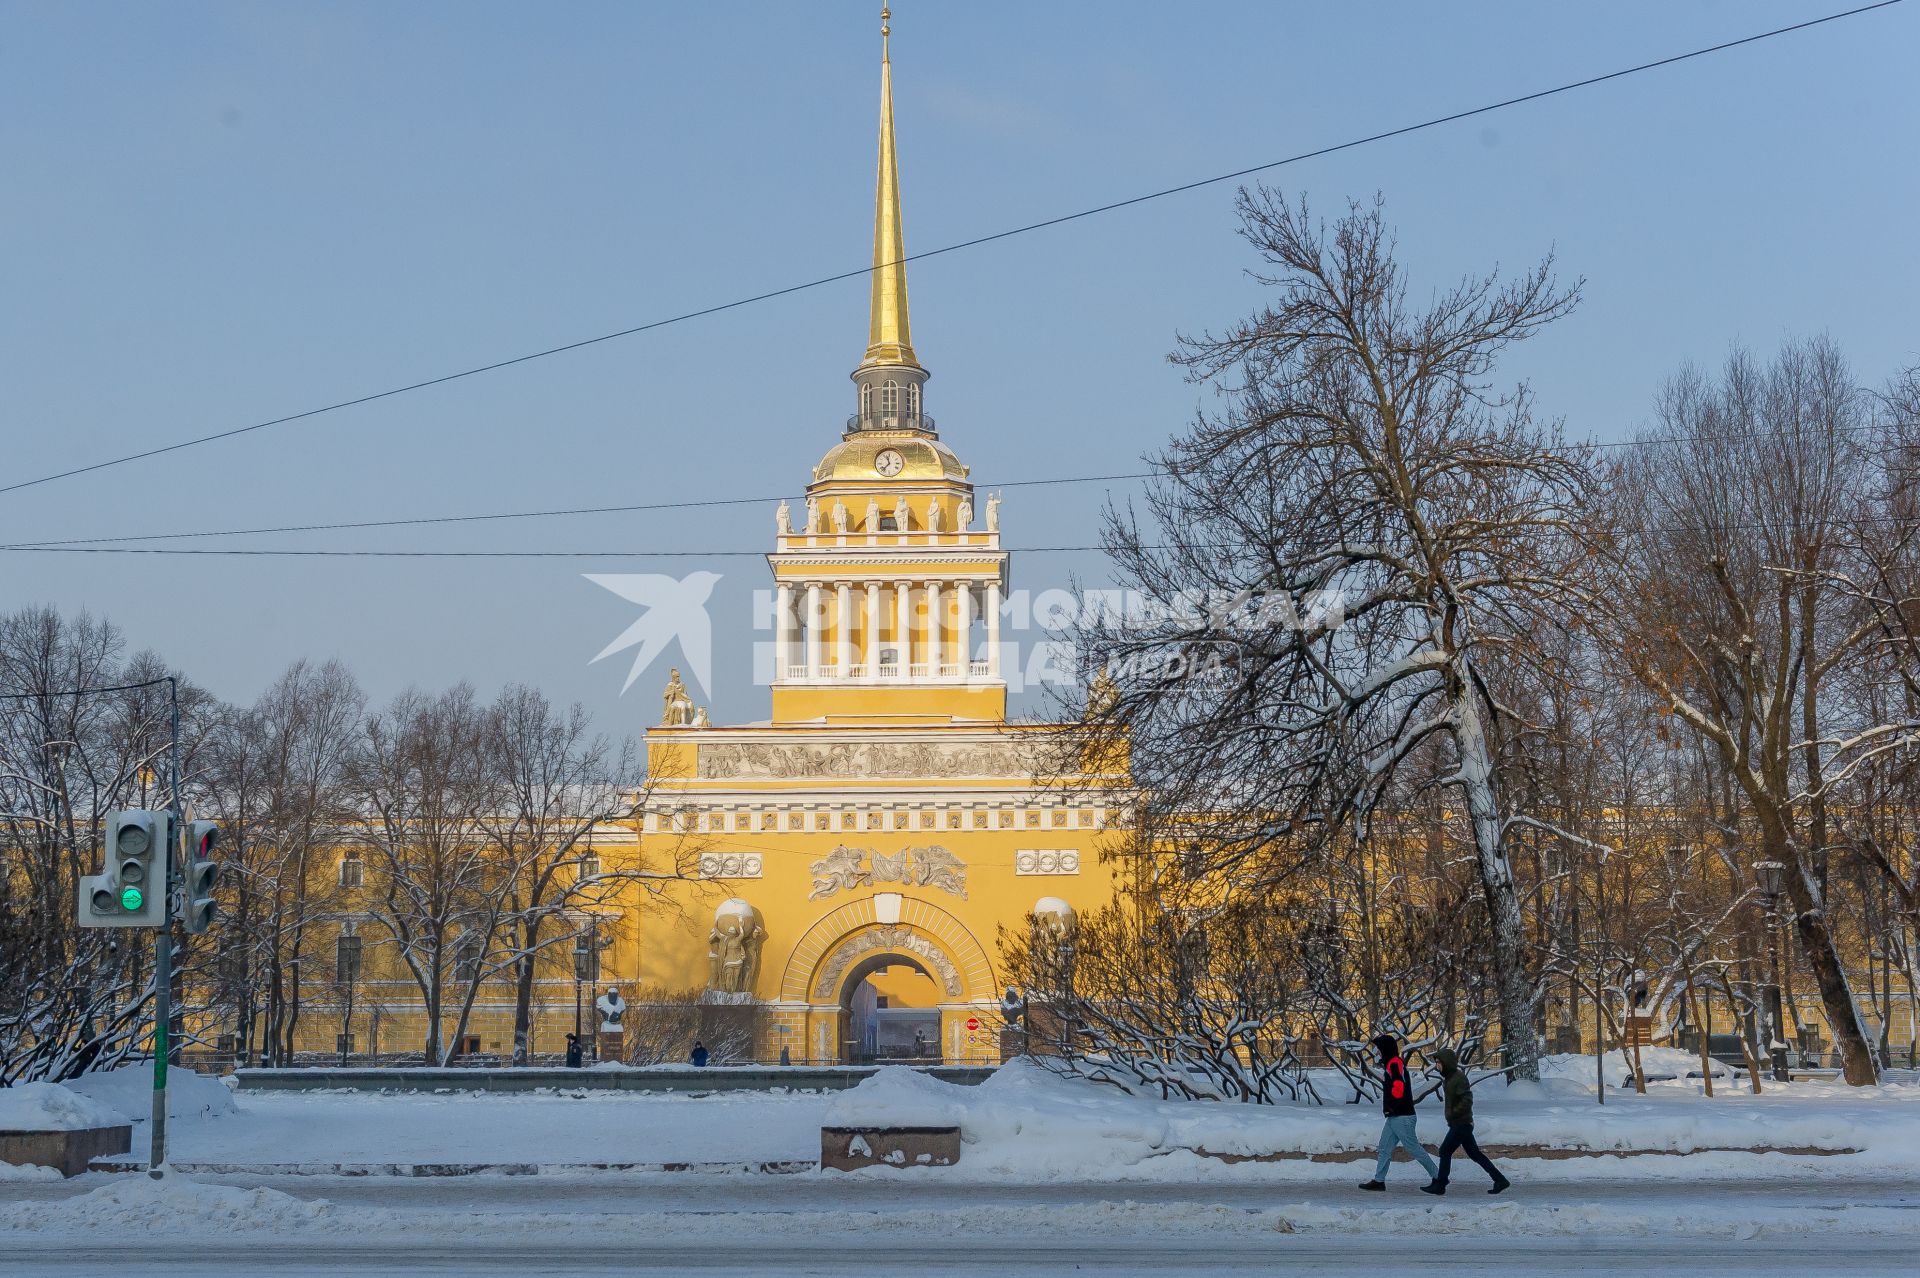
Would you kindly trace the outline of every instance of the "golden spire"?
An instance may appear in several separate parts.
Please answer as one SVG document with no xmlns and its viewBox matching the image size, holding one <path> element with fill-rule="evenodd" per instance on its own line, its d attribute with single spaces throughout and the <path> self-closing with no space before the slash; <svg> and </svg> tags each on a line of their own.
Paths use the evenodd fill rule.
<svg viewBox="0 0 1920 1278">
<path fill-rule="evenodd" d="M 920 366 L 911 344 L 898 171 L 895 151 L 889 47 L 890 10 L 884 6 L 881 13 L 883 46 L 879 148 L 871 290 L 869 344 L 861 365 L 892 364 Z"/>
</svg>

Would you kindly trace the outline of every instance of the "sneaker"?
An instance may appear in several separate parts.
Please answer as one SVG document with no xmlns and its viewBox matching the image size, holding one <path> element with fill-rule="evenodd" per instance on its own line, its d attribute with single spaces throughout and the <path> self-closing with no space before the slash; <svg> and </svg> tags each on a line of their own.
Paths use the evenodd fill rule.
<svg viewBox="0 0 1920 1278">
<path fill-rule="evenodd" d="M 1362 1183 L 1358 1186 L 1361 1190 L 1383 1192 L 1386 1188 L 1385 1182 L 1377 1180 L 1370 1180 Z"/>
<path fill-rule="evenodd" d="M 1447 1190 L 1446 1184 L 1435 1179 L 1426 1185 L 1420 1187 L 1421 1192 L 1437 1196 L 1444 1196 Z"/>
<path fill-rule="evenodd" d="M 1498 1195 L 1510 1187 L 1512 1182 L 1507 1177 L 1501 1176 L 1495 1182 L 1487 1192 L 1491 1195 Z"/>
</svg>

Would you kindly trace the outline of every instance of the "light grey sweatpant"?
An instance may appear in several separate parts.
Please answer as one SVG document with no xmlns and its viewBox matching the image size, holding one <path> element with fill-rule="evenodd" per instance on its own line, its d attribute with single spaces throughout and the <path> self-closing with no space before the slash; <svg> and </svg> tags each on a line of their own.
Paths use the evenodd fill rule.
<svg viewBox="0 0 1920 1278">
<path fill-rule="evenodd" d="M 1416 1115 L 1386 1117 L 1379 1140 L 1374 1180 L 1385 1182 L 1395 1147 L 1404 1146 L 1427 1171 L 1431 1179 L 1438 1179 L 1438 1167 L 1416 1137 Z"/>
</svg>

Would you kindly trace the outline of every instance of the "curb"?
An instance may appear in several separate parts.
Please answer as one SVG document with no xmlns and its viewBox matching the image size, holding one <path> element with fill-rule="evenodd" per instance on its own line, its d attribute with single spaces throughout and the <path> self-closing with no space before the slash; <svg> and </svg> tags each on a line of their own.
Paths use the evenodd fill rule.
<svg viewBox="0 0 1920 1278">
<path fill-rule="evenodd" d="M 755 1162 L 511 1163 L 267 1163 L 171 1162 L 166 1165 L 173 1171 L 188 1174 L 338 1177 L 438 1178 L 483 1175 L 520 1176 L 553 1176 L 608 1172 L 789 1175 L 818 1170 L 817 1160 L 775 1160 Z M 113 1173 L 144 1172 L 148 1164 L 137 1159 L 94 1159 L 88 1170 Z"/>
<path fill-rule="evenodd" d="M 1776 1154 L 1807 1156 L 1840 1156 L 1863 1152 L 1854 1148 L 1825 1148 L 1806 1146 L 1699 1147 L 1690 1149 L 1620 1149 L 1577 1147 L 1557 1147 L 1488 1143 L 1480 1147 L 1489 1158 L 1516 1160 L 1562 1160 L 1578 1158 L 1667 1156 L 1680 1157 L 1709 1153 Z M 1247 1162 L 1268 1163 L 1287 1161 L 1309 1161 L 1319 1163 L 1350 1163 L 1373 1162 L 1377 1151 L 1362 1149 L 1314 1152 L 1300 1151 L 1279 1151 L 1257 1154 L 1243 1154 L 1211 1151 L 1203 1147 L 1188 1152 L 1230 1164 Z M 1414 1159 L 1403 1149 L 1395 1149 L 1395 1161 L 1411 1163 Z"/>
</svg>

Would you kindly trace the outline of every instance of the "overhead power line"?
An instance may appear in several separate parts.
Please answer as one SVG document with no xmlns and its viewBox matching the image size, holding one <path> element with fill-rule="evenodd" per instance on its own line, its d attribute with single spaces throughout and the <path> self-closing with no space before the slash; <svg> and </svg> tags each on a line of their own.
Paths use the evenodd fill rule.
<svg viewBox="0 0 1920 1278">
<path fill-rule="evenodd" d="M 398 517 L 375 520 L 342 521 L 120 535 L 63 537 L 7 543 L 0 549 L 15 550 L 112 545 L 139 542 L 442 525 L 766 505 L 788 499 L 786 495 L 748 497 L 714 497 L 665 502 L 482 512 L 450 515 Z M 1169 471 L 1157 467 L 1143 471 L 976 483 L 975 489 L 999 489 L 1137 481 L 1168 476 Z M 1618 441 L 1569 443 L 1568 448 L 1598 450 L 1687 444 L 1715 438 L 1749 441 L 1782 436 L 1790 432 L 1784 430 L 1743 433 L 1729 436 L 1644 436 Z M 1832 434 L 1850 436 L 1878 428 L 1871 420 L 1852 427 L 1833 428 Z"/>
<path fill-rule="evenodd" d="M 327 531 L 339 531 L 576 516 L 635 513 L 751 505 L 768 505 L 786 499 L 782 496 L 693 499 L 668 502 L 393 518 L 389 519 L 105 536 L 62 538 L 12 543 L 8 549 L 95 545 L 134 542 Z M 1151 478 L 1157 471 L 1144 471 L 1125 474 L 1061 477 L 975 484 L 975 488 L 998 489 L 1046 485 L 1066 485 Z"/>
<path fill-rule="evenodd" d="M 1900 4 L 1905 0 L 1881 0 L 1868 4 L 1410 124 L 1289 156 L 1145 193 L 904 256 L 887 265 L 901 265 L 969 249 L 1323 157 L 1809 29 Z M 877 267 L 866 265 L 582 339 L 254 423 L 119 456 L 0 487 L 0 495 L 308 419 L 768 301 L 870 274 Z"/>
</svg>

